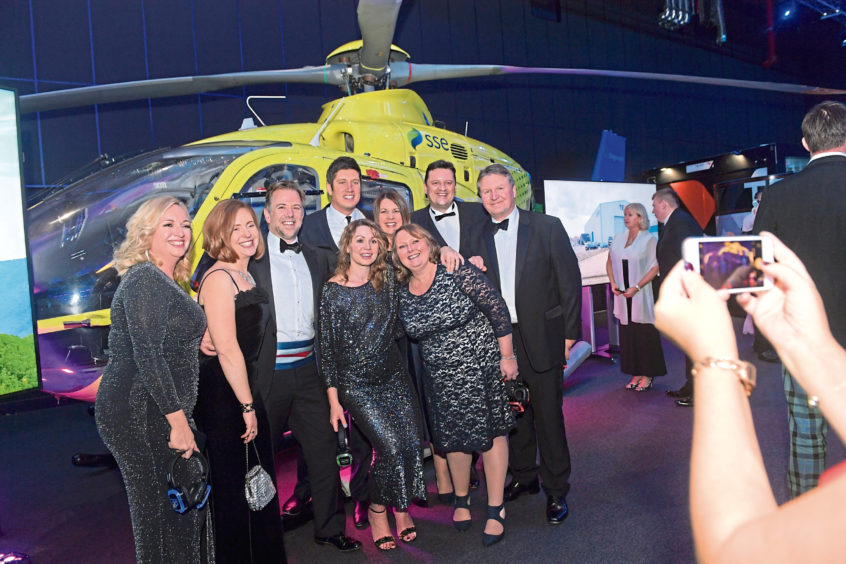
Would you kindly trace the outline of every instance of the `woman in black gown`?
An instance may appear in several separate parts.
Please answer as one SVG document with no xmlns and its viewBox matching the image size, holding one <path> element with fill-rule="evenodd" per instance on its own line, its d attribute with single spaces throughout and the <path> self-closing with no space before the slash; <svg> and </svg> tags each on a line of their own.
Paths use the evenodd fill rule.
<svg viewBox="0 0 846 564">
<path fill-rule="evenodd" d="M 186 282 L 190 274 L 190 264 L 186 258 L 191 240 L 191 221 L 186 207 L 176 198 L 160 196 L 143 203 L 128 221 L 126 238 L 115 254 L 115 265 L 122 278 L 111 304 L 110 358 L 99 387 L 96 402 L 96 423 L 100 435 L 118 463 L 127 491 L 137 559 L 139 563 L 201 562 L 201 528 L 206 511 L 190 510 L 183 514 L 174 512 L 168 499 L 166 475 L 177 451 L 188 460 L 197 449 L 191 418 L 196 399 L 199 343 L 205 328 L 204 313 L 176 281 Z M 196 473 L 199 464 L 189 460 L 188 466 Z"/>
<path fill-rule="evenodd" d="M 393 506 L 399 538 L 406 543 L 416 539 L 416 529 L 408 512 L 409 505 L 414 498 L 425 499 L 425 484 L 423 479 L 422 440 L 419 409 L 405 361 L 396 344 L 396 338 L 401 331 L 397 317 L 397 289 L 392 269 L 387 263 L 387 241 L 376 225 L 368 220 L 355 220 L 348 225 L 339 241 L 341 251 L 334 276 L 323 287 L 319 315 L 320 368 L 326 383 L 330 407 L 330 419 L 335 430 L 345 422 L 344 411 L 345 407 L 373 446 L 374 454 L 369 477 L 370 500 L 369 517 L 374 542 L 380 550 L 389 550 L 397 547 L 387 520 L 386 506 Z"/>
<path fill-rule="evenodd" d="M 446 452 L 455 492 L 453 521 L 456 529 L 465 530 L 470 527 L 469 488 L 471 452 L 479 451 L 483 454 L 488 496 L 487 521 L 483 535 L 483 543 L 490 546 L 503 538 L 505 512 L 503 502 L 503 491 L 508 462 L 507 435 L 514 425 L 513 415 L 507 401 L 503 381 L 517 377 L 517 364 L 513 349 L 511 324 L 506 304 L 497 290 L 475 266 L 467 264 L 450 273 L 438 263 L 439 251 L 436 241 L 424 228 L 410 223 L 395 233 L 394 260 L 399 266 L 399 282 L 407 282 L 400 291 L 400 317 L 409 337 L 417 339 L 426 368 L 424 386 L 429 418 L 436 447 Z"/>
<path fill-rule="evenodd" d="M 256 217 L 249 205 L 241 201 L 232 199 L 219 202 L 204 222 L 204 250 L 217 261 L 208 268 L 198 292 L 198 301 L 205 311 L 211 339 L 218 356 L 201 358 L 198 397 L 195 415 L 199 428 L 207 434 L 207 449 L 213 487 L 211 507 L 215 533 L 217 563 L 267 562 L 274 563 L 285 561 L 279 505 L 276 495 L 261 511 L 251 512 L 247 504 L 244 490 L 245 456 L 251 467 L 258 463 L 252 441 L 258 450 L 261 464 L 275 481 L 274 460 L 267 418 L 259 397 L 251 392 L 250 383 L 265 327 L 269 317 L 267 293 L 256 287 L 247 267 L 250 258 L 264 254 L 264 242 L 258 230 Z"/>
</svg>

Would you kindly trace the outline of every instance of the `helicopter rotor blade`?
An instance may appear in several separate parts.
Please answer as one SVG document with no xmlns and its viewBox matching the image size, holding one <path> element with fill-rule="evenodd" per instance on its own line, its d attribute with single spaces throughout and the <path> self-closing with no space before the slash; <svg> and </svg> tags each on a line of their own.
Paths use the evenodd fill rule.
<svg viewBox="0 0 846 564">
<path fill-rule="evenodd" d="M 420 81 L 502 75 L 531 74 L 581 76 L 594 76 L 615 78 L 677 82 L 772 91 L 799 94 L 826 95 L 846 95 L 846 90 L 842 90 L 795 84 L 687 75 L 593 69 L 564 68 L 523 67 L 500 65 L 449 65 L 413 64 L 406 62 L 392 62 L 391 67 L 391 79 L 398 87 Z"/>
<path fill-rule="evenodd" d="M 357 10 L 359 26 L 362 34 L 362 46 L 360 52 L 360 65 L 362 70 L 379 78 L 385 73 L 388 63 L 397 20 L 402 0 L 360 0 Z"/>
<path fill-rule="evenodd" d="M 67 89 L 20 96 L 20 113 L 29 113 L 105 103 L 196 94 L 229 88 L 257 84 L 288 83 L 309 83 L 339 85 L 345 84 L 341 73 L 346 69 L 345 65 L 336 64 L 317 67 L 305 67 L 297 69 L 243 72 L 201 76 L 189 76 L 144 80 Z"/>
</svg>

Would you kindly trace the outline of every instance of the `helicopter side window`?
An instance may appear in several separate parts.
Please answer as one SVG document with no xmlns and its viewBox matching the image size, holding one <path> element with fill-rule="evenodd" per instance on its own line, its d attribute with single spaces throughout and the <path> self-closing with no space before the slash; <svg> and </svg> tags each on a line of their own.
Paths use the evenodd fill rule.
<svg viewBox="0 0 846 564">
<path fill-rule="evenodd" d="M 307 166 L 291 164 L 280 164 L 263 168 L 250 177 L 239 192 L 232 196 L 248 201 L 256 214 L 260 219 L 262 232 L 267 232 L 266 224 L 263 215 L 265 200 L 265 194 L 267 187 L 277 181 L 284 180 L 295 181 L 306 192 L 306 199 L 304 205 L 306 214 L 312 213 L 320 209 L 320 196 L 321 192 L 318 188 L 318 177 L 315 170 Z"/>
<path fill-rule="evenodd" d="M 402 183 L 380 179 L 375 179 L 363 176 L 361 184 L 361 197 L 358 208 L 369 217 L 374 217 L 373 208 L 373 202 L 380 193 L 388 190 L 392 190 L 400 194 L 407 202 L 410 210 L 414 210 L 413 199 L 412 193 L 409 187 Z"/>
</svg>

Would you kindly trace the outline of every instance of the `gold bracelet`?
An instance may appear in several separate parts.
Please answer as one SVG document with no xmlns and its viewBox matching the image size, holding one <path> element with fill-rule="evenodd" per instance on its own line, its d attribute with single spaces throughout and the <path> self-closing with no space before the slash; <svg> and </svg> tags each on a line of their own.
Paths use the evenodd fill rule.
<svg viewBox="0 0 846 564">
<path fill-rule="evenodd" d="M 706 357 L 705 359 L 696 363 L 692 369 L 693 376 L 698 376 L 698 371 L 704 368 L 714 368 L 733 373 L 736 375 L 749 397 L 756 384 L 756 369 L 754 365 L 748 362 L 735 359 Z"/>
</svg>

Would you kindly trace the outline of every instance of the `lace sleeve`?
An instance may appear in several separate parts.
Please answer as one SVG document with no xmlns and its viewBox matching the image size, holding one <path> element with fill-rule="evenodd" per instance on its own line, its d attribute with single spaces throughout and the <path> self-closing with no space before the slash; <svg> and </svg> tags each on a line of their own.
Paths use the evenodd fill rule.
<svg viewBox="0 0 846 564">
<path fill-rule="evenodd" d="M 178 411 L 182 408 L 170 370 L 164 355 L 165 328 L 169 315 L 171 306 L 170 293 L 161 274 L 153 270 L 156 266 L 144 264 L 133 267 L 121 280 L 123 304 L 127 325 L 127 330 L 139 379 L 150 394 L 161 411 L 164 415 Z"/>
<path fill-rule="evenodd" d="M 386 289 L 389 293 L 391 303 L 390 307 L 391 317 L 391 322 L 393 326 L 392 334 L 394 339 L 398 340 L 406 336 L 403 323 L 401 322 L 399 314 L 399 299 L 401 286 L 396 278 L 396 270 L 390 259 L 388 262 L 388 269 L 386 283 Z"/>
<path fill-rule="evenodd" d="M 337 348 L 335 326 L 340 320 L 335 306 L 337 301 L 332 298 L 333 290 L 332 286 L 328 281 L 323 287 L 319 309 L 318 330 L 319 354 L 318 360 L 321 374 L 326 388 L 338 387 L 338 368 L 336 354 Z"/>
<path fill-rule="evenodd" d="M 509 311 L 505 302 L 501 295 L 485 275 L 470 263 L 467 262 L 453 273 L 453 279 L 460 290 L 472 300 L 488 319 L 492 325 L 495 336 L 499 338 L 512 333 Z"/>
</svg>

